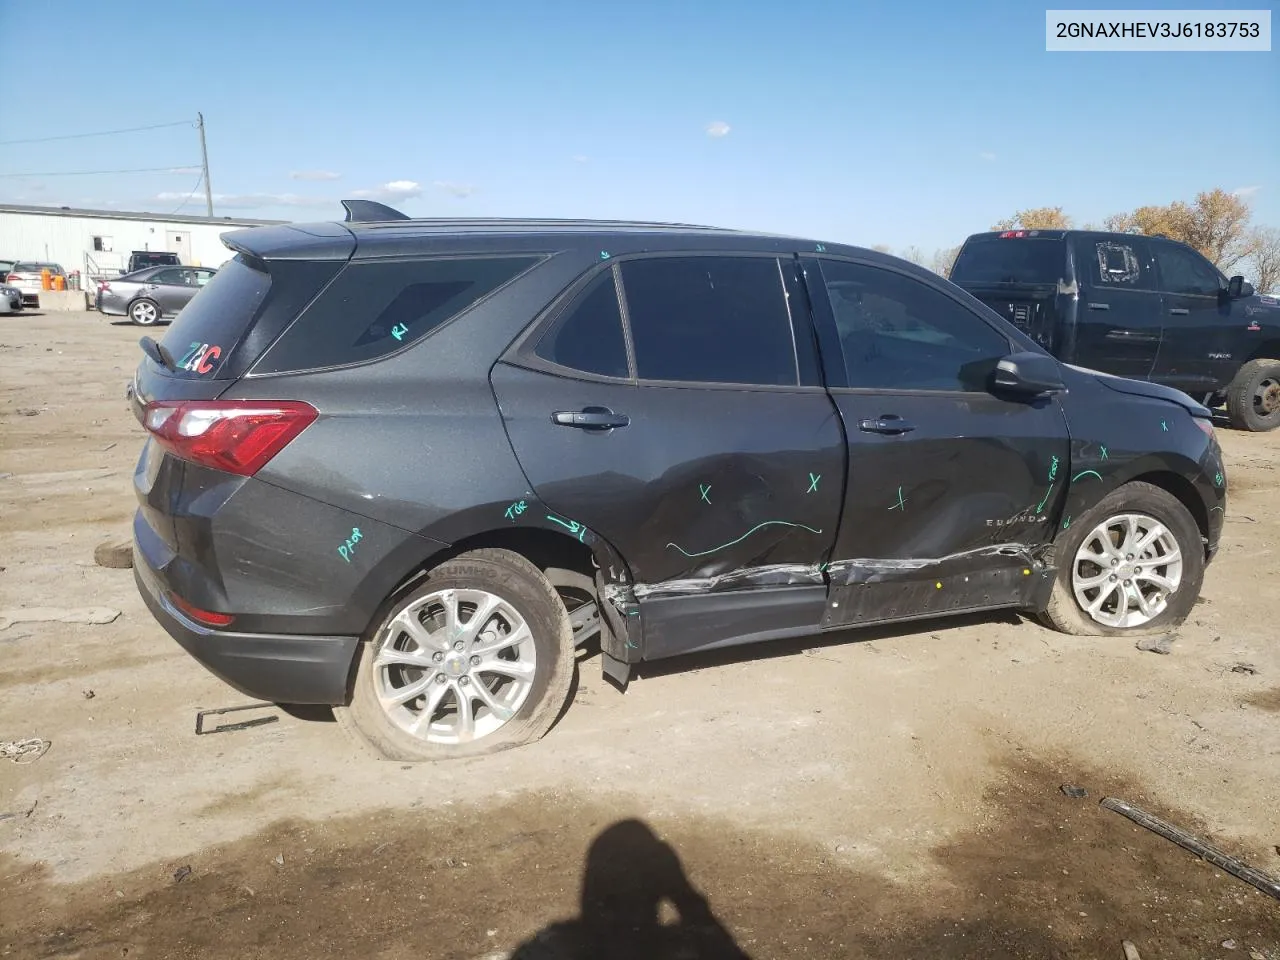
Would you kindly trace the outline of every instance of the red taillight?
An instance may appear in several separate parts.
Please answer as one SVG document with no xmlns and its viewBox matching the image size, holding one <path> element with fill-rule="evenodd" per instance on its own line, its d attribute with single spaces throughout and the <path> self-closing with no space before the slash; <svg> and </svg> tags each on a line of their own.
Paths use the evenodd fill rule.
<svg viewBox="0 0 1280 960">
<path fill-rule="evenodd" d="M 1214 427 L 1211 419 L 1202 417 L 1193 417 L 1192 418 L 1195 423 L 1208 437 L 1213 438 L 1215 437 Z"/>
<path fill-rule="evenodd" d="M 5 282 L 10 283 L 18 282 L 21 278 L 16 274 L 11 273 L 6 276 Z"/>
<path fill-rule="evenodd" d="M 171 603 L 190 618 L 199 623 L 209 626 L 218 627 L 230 625 L 235 619 L 234 615 L 207 611 L 197 607 L 181 598 L 177 594 L 170 591 L 168 595 Z"/>
<path fill-rule="evenodd" d="M 142 424 L 165 448 L 180 458 L 234 474 L 251 477 L 317 418 L 318 412 L 308 404 L 296 401 L 213 401 L 152 402 L 143 411 Z"/>
<path fill-rule="evenodd" d="M 1000 233 L 1000 238 L 1022 238 L 1027 236 L 1027 231 L 1017 230 L 1019 231 L 1005 231 Z"/>
</svg>

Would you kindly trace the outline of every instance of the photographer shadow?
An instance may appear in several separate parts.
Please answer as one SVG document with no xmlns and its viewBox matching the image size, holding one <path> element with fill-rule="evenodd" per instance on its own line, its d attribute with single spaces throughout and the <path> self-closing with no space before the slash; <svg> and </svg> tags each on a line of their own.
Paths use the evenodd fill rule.
<svg viewBox="0 0 1280 960">
<path fill-rule="evenodd" d="M 659 839 L 645 823 L 632 819 L 615 823 L 597 835 L 587 855 L 581 894 L 581 916 L 546 927 L 508 956 L 510 960 L 621 960 L 628 958 L 656 960 L 751 960 L 713 914 L 706 899 L 691 885 L 673 848 Z M 664 901 L 679 920 L 667 922 L 662 909 Z"/>
</svg>

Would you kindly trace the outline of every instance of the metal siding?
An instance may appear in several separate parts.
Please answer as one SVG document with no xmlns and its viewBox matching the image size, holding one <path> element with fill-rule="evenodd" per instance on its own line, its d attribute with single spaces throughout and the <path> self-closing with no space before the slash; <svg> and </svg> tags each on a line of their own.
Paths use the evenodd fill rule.
<svg viewBox="0 0 1280 960">
<path fill-rule="evenodd" d="M 234 254 L 221 243 L 220 235 L 239 228 L 234 222 L 203 224 L 185 223 L 180 221 L 116 219 L 96 217 L 0 212 L 0 258 L 44 260 L 60 263 L 68 273 L 78 270 L 87 275 L 86 255 L 94 257 L 101 268 L 124 267 L 132 250 L 166 250 L 166 231 L 180 232 L 190 235 L 192 260 L 203 266 L 220 266 Z M 111 253 L 94 253 L 92 240 L 94 236 L 111 237 Z"/>
</svg>

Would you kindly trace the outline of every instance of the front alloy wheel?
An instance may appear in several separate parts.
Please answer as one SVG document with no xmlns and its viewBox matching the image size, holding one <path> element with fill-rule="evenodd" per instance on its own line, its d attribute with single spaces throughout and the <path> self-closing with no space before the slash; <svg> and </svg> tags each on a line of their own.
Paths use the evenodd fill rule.
<svg viewBox="0 0 1280 960">
<path fill-rule="evenodd" d="M 1092 528 L 1076 552 L 1072 567 L 1072 588 L 1079 606 L 1096 622 L 1106 627 L 1121 629 L 1144 626 L 1164 612 L 1182 582 L 1182 555 L 1176 539 L 1170 530 L 1158 520 L 1141 513 L 1127 513 L 1113 516 Z"/>
</svg>

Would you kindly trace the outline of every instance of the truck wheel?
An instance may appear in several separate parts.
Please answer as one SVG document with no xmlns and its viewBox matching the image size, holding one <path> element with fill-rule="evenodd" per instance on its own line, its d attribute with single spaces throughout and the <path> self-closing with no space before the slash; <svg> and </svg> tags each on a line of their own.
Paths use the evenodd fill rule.
<svg viewBox="0 0 1280 960">
<path fill-rule="evenodd" d="M 1171 630 L 1183 622 L 1192 609 L 1200 591 L 1206 564 L 1199 527 L 1186 507 L 1166 490 L 1137 480 L 1114 490 L 1076 521 L 1054 545 L 1053 554 L 1058 570 L 1050 600 L 1041 618 L 1056 630 L 1073 635 L 1134 636 Z"/>
<path fill-rule="evenodd" d="M 438 760 L 492 753 L 538 739 L 550 729 L 567 701 L 575 667 L 572 633 L 566 609 L 554 587 L 534 564 L 514 552 L 498 549 L 478 549 L 441 564 L 391 605 L 368 641 L 361 644 L 350 705 L 334 709 L 340 724 L 384 758 L 401 761 Z"/>
<path fill-rule="evenodd" d="M 1254 432 L 1268 431 L 1280 426 L 1280 360 L 1258 359 L 1244 364 L 1237 373 L 1227 392 L 1228 413 L 1233 427 Z"/>
</svg>

